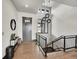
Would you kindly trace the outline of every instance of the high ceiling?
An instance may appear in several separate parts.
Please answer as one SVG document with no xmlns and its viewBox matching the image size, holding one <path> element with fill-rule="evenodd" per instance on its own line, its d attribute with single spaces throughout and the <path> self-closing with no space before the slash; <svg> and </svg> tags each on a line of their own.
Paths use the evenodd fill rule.
<svg viewBox="0 0 79 59">
<path fill-rule="evenodd" d="M 65 4 L 71 6 L 76 7 L 77 1 L 78 0 L 12 0 L 13 3 L 18 11 L 21 11 L 31 13 L 36 13 L 39 7 L 40 9 L 41 6 L 45 6 L 43 4 L 46 3 L 45 5 L 47 7 L 51 7 L 55 8 L 59 5 L 61 4 Z M 27 6 L 25 8 L 25 5 L 29 5 Z M 49 5 L 48 3 L 49 1 Z"/>
<path fill-rule="evenodd" d="M 64 4 L 75 7 L 77 6 L 77 0 L 53 0 L 51 1 L 56 1 L 56 2 Z"/>
<path fill-rule="evenodd" d="M 43 4 L 41 3 L 45 1 L 43 0 L 12 0 L 13 3 L 17 9 L 17 10 L 26 12 L 30 13 L 28 12 L 33 13 L 35 13 L 37 11 L 38 7 L 39 7 Z M 25 7 L 25 5 L 28 5 L 28 7 Z"/>
</svg>

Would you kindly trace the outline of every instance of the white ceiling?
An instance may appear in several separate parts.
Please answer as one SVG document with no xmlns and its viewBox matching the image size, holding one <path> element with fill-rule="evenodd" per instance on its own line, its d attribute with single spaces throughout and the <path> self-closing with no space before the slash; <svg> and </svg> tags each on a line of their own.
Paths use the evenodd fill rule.
<svg viewBox="0 0 79 59">
<path fill-rule="evenodd" d="M 38 7 L 39 7 L 43 4 L 41 3 L 45 1 L 43 0 L 12 0 L 13 3 L 17 9 L 17 10 L 26 12 L 35 13 L 37 11 Z M 29 5 L 27 8 L 25 6 L 26 4 Z"/>
<path fill-rule="evenodd" d="M 13 3 L 18 11 L 21 11 L 31 13 L 36 13 L 38 9 L 39 8 L 44 5 L 41 5 L 46 1 L 48 0 L 12 0 Z M 65 4 L 71 6 L 76 7 L 77 1 L 78 0 L 51 0 L 51 5 L 48 4 L 45 6 L 50 7 L 57 8 L 57 6 L 59 6 L 61 4 Z M 26 4 L 29 5 L 27 8 L 25 6 Z"/>
<path fill-rule="evenodd" d="M 76 7 L 77 5 L 77 0 L 53 0 L 51 1 L 55 1 L 59 3 L 69 5 L 69 6 Z"/>
</svg>

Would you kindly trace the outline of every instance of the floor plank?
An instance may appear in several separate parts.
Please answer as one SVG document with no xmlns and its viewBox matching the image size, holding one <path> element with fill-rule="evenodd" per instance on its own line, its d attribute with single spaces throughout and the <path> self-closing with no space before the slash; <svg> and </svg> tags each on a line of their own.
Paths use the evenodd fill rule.
<svg viewBox="0 0 79 59">
<path fill-rule="evenodd" d="M 14 55 L 13 59 L 78 59 L 76 57 L 77 55 L 75 51 L 74 50 L 70 52 L 64 52 L 62 51 L 58 52 L 48 53 L 48 57 L 45 58 L 39 49 L 37 45 L 36 46 L 34 42 L 25 42 L 21 44 L 17 49 Z"/>
</svg>

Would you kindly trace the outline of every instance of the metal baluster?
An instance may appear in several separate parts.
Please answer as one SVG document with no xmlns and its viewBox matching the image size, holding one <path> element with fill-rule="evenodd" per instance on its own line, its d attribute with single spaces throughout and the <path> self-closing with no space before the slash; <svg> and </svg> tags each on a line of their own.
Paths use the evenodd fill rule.
<svg viewBox="0 0 79 59">
<path fill-rule="evenodd" d="M 65 51 L 65 46 L 66 44 L 65 39 L 65 35 L 64 38 L 64 53 Z"/>
<path fill-rule="evenodd" d="M 40 45 L 40 34 L 39 36 L 39 47 Z"/>
<path fill-rule="evenodd" d="M 75 48 L 77 48 L 77 36 L 76 34 L 75 41 Z"/>
<path fill-rule="evenodd" d="M 47 57 L 47 39 L 45 39 L 45 49 L 46 49 L 45 53 L 45 57 Z"/>
</svg>

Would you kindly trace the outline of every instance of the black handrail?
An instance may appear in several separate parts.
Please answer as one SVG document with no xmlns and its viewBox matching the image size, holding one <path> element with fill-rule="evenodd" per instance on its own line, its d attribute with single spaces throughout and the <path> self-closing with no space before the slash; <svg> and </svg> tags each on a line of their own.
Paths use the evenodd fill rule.
<svg viewBox="0 0 79 59">
<path fill-rule="evenodd" d="M 51 41 L 51 42 L 47 44 L 47 46 L 58 41 L 65 38 L 64 37 L 66 38 L 65 39 L 73 38 L 77 38 L 77 35 L 65 35 L 67 36 L 61 36 L 57 38 L 53 41 Z"/>
<path fill-rule="evenodd" d="M 50 42 L 50 43 L 47 44 L 47 46 L 53 43 L 62 39 L 63 39 L 64 36 L 61 36 L 55 39 L 55 40 Z"/>
<path fill-rule="evenodd" d="M 66 35 L 65 38 L 67 39 L 72 38 L 76 38 L 78 36 L 76 35 Z"/>
<path fill-rule="evenodd" d="M 42 39 L 46 41 L 47 39 L 45 36 L 41 35 L 40 35 L 36 33 L 36 39 L 37 41 L 37 36 L 41 37 Z"/>
<path fill-rule="evenodd" d="M 60 40 L 64 38 L 64 36 L 61 36 L 57 38 L 53 41 L 52 40 L 53 43 Z"/>
<path fill-rule="evenodd" d="M 39 36 L 44 40 L 48 39 L 47 38 L 41 35 Z"/>
</svg>

